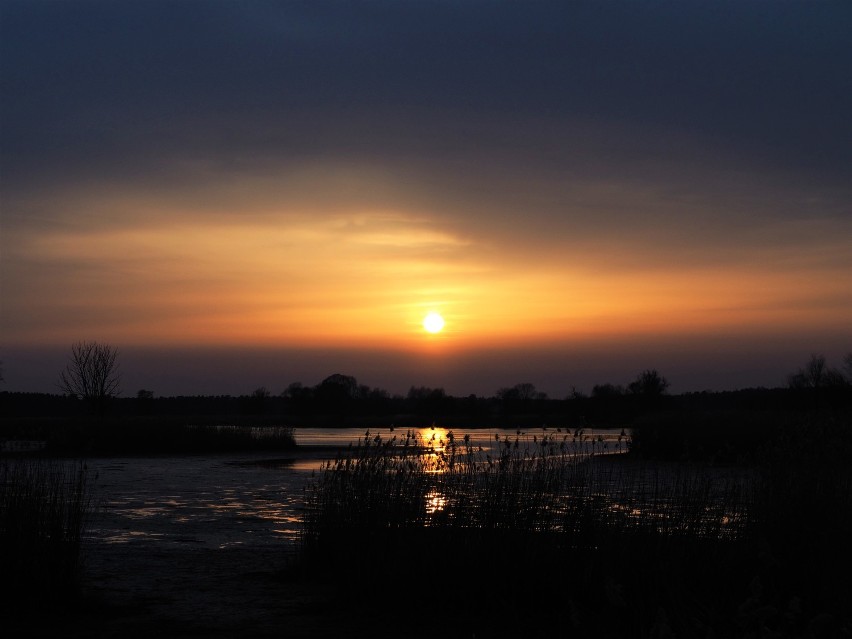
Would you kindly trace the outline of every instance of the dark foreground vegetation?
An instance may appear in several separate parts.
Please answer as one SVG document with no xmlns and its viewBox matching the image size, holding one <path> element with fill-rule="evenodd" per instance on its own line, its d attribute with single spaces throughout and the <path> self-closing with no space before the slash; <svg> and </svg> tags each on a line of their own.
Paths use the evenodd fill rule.
<svg viewBox="0 0 852 639">
<path fill-rule="evenodd" d="M 29 459 L 0 459 L 0 572 L 4 586 L 2 621 L 29 615 L 54 614 L 59 608 L 76 606 L 81 566 L 80 550 L 85 527 L 93 505 L 85 465 L 78 462 L 63 463 Z"/>
<path fill-rule="evenodd" d="M 422 456 L 423 443 L 411 434 L 389 439 L 371 435 L 323 471 L 310 491 L 305 519 L 304 574 L 338 583 L 334 605 L 359 615 L 379 601 L 398 602 L 381 609 L 382 624 L 402 627 L 421 616 L 438 619 L 444 636 L 736 637 L 838 637 L 852 634 L 852 595 L 847 571 L 852 562 L 852 475 L 846 462 L 852 450 L 849 424 L 824 415 L 812 416 L 768 441 L 752 471 L 729 474 L 707 465 L 650 463 L 626 456 L 574 456 L 559 435 L 533 441 L 503 441 L 499 453 L 491 456 L 452 439 L 434 454 Z"/>
<path fill-rule="evenodd" d="M 76 396 L 0 393 L 0 441 L 32 440 L 46 443 L 41 456 L 265 450 L 293 447 L 293 426 L 369 426 L 373 433 L 319 473 L 307 493 L 301 558 L 286 575 L 297 582 L 331 588 L 322 610 L 336 610 L 346 627 L 371 628 L 371 636 L 407 636 L 752 637 L 852 637 L 852 544 L 852 384 L 847 376 L 821 374 L 817 357 L 784 388 L 667 395 L 667 381 L 654 371 L 645 371 L 626 388 L 605 385 L 558 400 L 546 398 L 527 383 L 501 390 L 493 397 L 449 397 L 440 389 L 413 388 L 404 398 L 356 385 L 354 378 L 334 374 L 312 389 L 294 385 L 276 397 L 261 388 L 246 397 L 156 398 L 147 390 L 131 398 L 102 398 L 94 404 Z M 0 457 L 0 570 L 17 589 L 6 605 L 24 614 L 74 605 L 80 569 L 79 550 L 90 502 L 84 466 L 41 459 Z M 468 441 L 424 442 L 405 429 L 434 423 L 449 426 L 561 427 L 498 442 L 496 451 L 475 450 Z M 629 454 L 588 456 L 573 449 L 567 429 L 606 426 L 631 430 Z"/>
</svg>

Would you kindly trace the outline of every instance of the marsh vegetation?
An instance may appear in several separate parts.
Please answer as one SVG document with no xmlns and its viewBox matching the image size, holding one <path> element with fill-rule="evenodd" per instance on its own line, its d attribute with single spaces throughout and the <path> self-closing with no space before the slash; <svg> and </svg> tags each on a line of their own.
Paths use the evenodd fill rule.
<svg viewBox="0 0 852 639">
<path fill-rule="evenodd" d="M 822 425 L 819 433 L 806 424 L 792 438 L 775 440 L 765 450 L 763 463 L 750 469 L 640 460 L 628 456 L 571 450 L 572 439 L 552 432 L 501 440 L 496 455 L 447 434 L 443 441 L 424 441 L 418 432 L 379 435 L 369 432 L 342 456 L 326 465 L 309 489 L 304 524 L 304 568 L 307 575 L 330 576 L 339 583 L 337 606 L 355 606 L 402 591 L 414 601 L 435 600 L 434 609 L 457 636 L 567 633 L 582 636 L 804 636 L 849 629 L 844 606 L 851 600 L 836 560 L 850 559 L 842 537 L 850 534 L 850 477 L 836 459 L 850 435 L 837 425 Z M 400 609 L 384 613 L 401 621 L 412 612 Z M 797 452 L 806 440 L 812 453 Z M 824 497 L 806 498 L 819 490 Z"/>
<path fill-rule="evenodd" d="M 798 373 L 789 388 L 668 396 L 664 378 L 649 370 L 627 389 L 607 385 L 560 400 L 549 400 L 528 383 L 500 390 L 494 398 L 450 398 L 441 389 L 413 388 L 405 399 L 356 385 L 354 378 L 335 374 L 313 389 L 292 386 L 279 397 L 260 389 L 248 397 L 155 398 L 149 390 L 127 399 L 112 398 L 100 414 L 73 397 L 0 393 L 0 439 L 42 441 L 45 449 L 3 460 L 0 505 L 3 573 L 15 581 L 22 612 L 74 601 L 80 570 L 80 547 L 91 502 L 85 466 L 55 460 L 85 454 L 112 474 L 139 473 L 140 481 L 112 483 L 128 493 L 111 501 L 109 543 L 127 543 L 125 557 L 139 567 L 142 541 L 162 550 L 168 544 L 193 544 L 194 553 L 170 547 L 191 573 L 195 562 L 221 562 L 220 541 L 250 554 L 245 521 L 263 521 L 264 539 L 256 563 L 296 590 L 324 593 L 315 603 L 330 626 L 385 635 L 497 636 L 692 637 L 827 637 L 852 635 L 852 595 L 847 574 L 852 534 L 852 419 L 849 412 L 851 383 L 807 371 Z M 368 430 L 305 429 L 360 439 L 309 477 L 329 449 L 318 443 L 297 447 L 298 426 L 350 425 L 376 421 Z M 266 612 L 279 608 L 273 599 L 259 598 Z M 172 575 L 176 584 L 193 582 L 185 575 Z M 175 602 L 183 597 L 183 586 L 172 590 Z M 435 424 L 458 425 L 454 433 Z"/>
<path fill-rule="evenodd" d="M 79 462 L 60 463 L 29 459 L 0 459 L 0 573 L 6 586 L 4 604 L 8 605 L 7 618 L 20 614 L 39 613 L 75 603 L 81 570 L 81 546 L 84 533 L 93 505 L 86 466 Z"/>
</svg>

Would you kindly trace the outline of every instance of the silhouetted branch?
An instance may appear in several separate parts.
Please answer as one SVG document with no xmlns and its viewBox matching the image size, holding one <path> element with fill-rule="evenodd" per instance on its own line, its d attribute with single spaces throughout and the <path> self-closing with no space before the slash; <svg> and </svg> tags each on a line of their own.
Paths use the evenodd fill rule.
<svg viewBox="0 0 852 639">
<path fill-rule="evenodd" d="M 59 387 L 65 394 L 93 402 L 101 411 L 106 400 L 119 393 L 120 376 L 117 363 L 117 350 L 109 345 L 96 342 L 79 342 L 72 345 L 71 360 L 60 375 Z"/>
</svg>

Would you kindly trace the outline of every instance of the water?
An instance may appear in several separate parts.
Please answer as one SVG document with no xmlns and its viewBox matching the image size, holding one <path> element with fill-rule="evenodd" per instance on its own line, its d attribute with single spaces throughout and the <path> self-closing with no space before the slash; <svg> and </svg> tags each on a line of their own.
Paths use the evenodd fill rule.
<svg viewBox="0 0 852 639">
<path fill-rule="evenodd" d="M 110 620 L 103 636 L 125 636 L 149 623 L 151 628 L 178 623 L 195 629 L 200 623 L 210 636 L 236 636 L 249 626 L 260 636 L 280 636 L 281 624 L 309 618 L 314 627 L 326 622 L 326 614 L 306 617 L 299 607 L 305 586 L 296 587 L 270 577 L 293 563 L 298 546 L 306 486 L 324 462 L 366 434 L 362 429 L 297 429 L 295 436 L 300 449 L 278 453 L 243 453 L 185 456 L 96 458 L 86 462 L 96 505 L 84 544 L 84 589 L 123 613 Z M 577 446 L 578 450 L 611 453 L 626 450 L 626 438 L 618 431 L 586 431 L 578 435 L 550 428 L 524 431 L 487 429 L 453 431 L 457 442 L 469 435 L 472 446 L 495 452 L 507 438 L 530 447 L 545 434 Z M 418 429 L 419 437 L 439 448 L 449 434 L 443 429 Z M 369 437 L 405 437 L 406 429 L 373 429 Z M 441 494 L 434 494 L 428 507 L 436 511 L 444 507 Z M 312 626 L 304 636 L 323 636 Z M 625 503 L 622 507 L 645 508 L 643 504 Z"/>
<path fill-rule="evenodd" d="M 544 436 L 559 444 L 564 441 L 576 453 L 605 453 L 626 452 L 628 439 L 627 432 L 611 429 L 579 429 L 575 431 L 560 428 L 508 429 L 452 429 L 440 427 L 426 427 L 417 429 L 391 428 L 373 429 L 351 428 L 339 429 L 305 428 L 295 430 L 297 442 L 304 446 L 326 446 L 340 448 L 367 438 L 373 439 L 378 435 L 383 442 L 393 438 L 402 439 L 409 433 L 420 439 L 424 445 L 440 450 L 447 443 L 451 432 L 458 445 L 467 438 L 474 449 L 481 449 L 486 453 L 497 453 L 507 438 L 512 442 L 518 440 L 520 446 L 534 449 Z"/>
<path fill-rule="evenodd" d="M 262 545 L 296 538 L 303 490 L 310 473 L 292 467 L 292 461 L 273 460 L 261 455 L 218 455 L 210 456 L 105 458 L 88 461 L 97 506 L 88 535 L 94 541 L 109 544 L 194 544 L 209 548 L 224 548 L 237 545 Z"/>
<path fill-rule="evenodd" d="M 265 546 L 272 544 L 294 545 L 298 539 L 305 487 L 323 462 L 367 434 L 365 429 L 337 429 L 305 428 L 295 430 L 296 442 L 307 450 L 285 451 L 279 454 L 264 453 L 181 456 L 99 458 L 88 461 L 89 475 L 94 491 L 97 506 L 87 538 L 95 544 L 172 545 L 191 545 L 212 549 Z M 617 452 L 626 450 L 626 438 L 619 439 L 620 431 L 587 429 L 579 435 L 552 428 L 521 431 L 510 429 L 455 429 L 454 435 L 458 443 L 468 434 L 472 446 L 493 454 L 507 437 L 523 446 L 531 446 L 546 434 L 571 443 L 578 452 Z M 416 430 L 422 440 L 438 449 L 448 440 L 448 429 L 424 428 Z M 371 429 L 370 437 L 405 437 L 406 429 Z"/>
</svg>

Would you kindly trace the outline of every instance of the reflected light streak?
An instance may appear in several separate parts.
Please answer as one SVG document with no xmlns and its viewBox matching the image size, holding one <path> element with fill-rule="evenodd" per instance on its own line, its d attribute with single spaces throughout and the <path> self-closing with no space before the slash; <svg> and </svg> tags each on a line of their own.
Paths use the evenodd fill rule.
<svg viewBox="0 0 852 639">
<path fill-rule="evenodd" d="M 419 437 L 422 442 L 423 447 L 434 453 L 440 453 L 444 451 L 448 441 L 449 430 L 442 427 L 433 426 L 426 428 L 422 428 L 417 431 Z"/>
<path fill-rule="evenodd" d="M 444 510 L 447 505 L 447 498 L 438 490 L 433 488 L 426 496 L 426 515 L 433 515 Z"/>
</svg>

